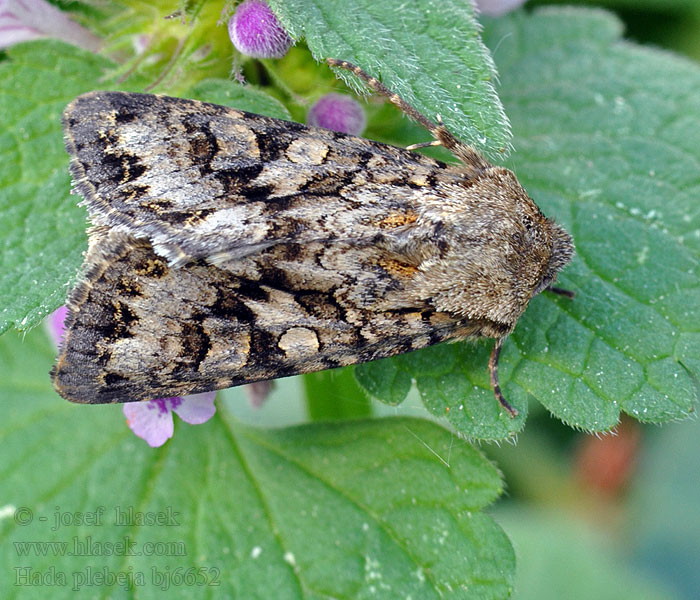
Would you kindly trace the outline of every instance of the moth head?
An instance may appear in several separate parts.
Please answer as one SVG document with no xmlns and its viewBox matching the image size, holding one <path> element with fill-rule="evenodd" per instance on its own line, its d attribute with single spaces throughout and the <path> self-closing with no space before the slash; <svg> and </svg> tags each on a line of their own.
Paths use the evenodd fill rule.
<svg viewBox="0 0 700 600">
<path fill-rule="evenodd" d="M 574 248 L 571 236 L 561 227 L 552 221 L 547 219 L 550 228 L 551 236 L 551 250 L 549 259 L 543 271 L 542 278 L 532 295 L 535 296 L 556 281 L 557 274 L 561 270 L 571 261 L 574 252 Z"/>
<path fill-rule="evenodd" d="M 571 238 L 565 230 L 544 216 L 509 170 L 492 166 L 461 189 L 455 189 L 453 202 L 443 203 L 433 217 L 440 225 L 439 249 L 421 264 L 416 293 L 428 298 L 436 310 L 447 312 L 459 318 L 491 323 L 499 330 L 511 330 L 533 297 L 552 283 L 561 269 L 571 260 L 573 249 Z"/>
</svg>

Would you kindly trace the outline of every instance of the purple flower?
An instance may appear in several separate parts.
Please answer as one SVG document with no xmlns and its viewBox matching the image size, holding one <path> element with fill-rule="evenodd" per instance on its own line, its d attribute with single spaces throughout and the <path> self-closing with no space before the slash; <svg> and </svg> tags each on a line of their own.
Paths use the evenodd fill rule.
<svg viewBox="0 0 700 600">
<path fill-rule="evenodd" d="M 492 16 L 499 16 L 515 9 L 521 5 L 524 4 L 525 0 L 476 0 L 476 4 L 480 12 L 485 15 Z"/>
<path fill-rule="evenodd" d="M 259 0 L 247 0 L 236 8 L 235 14 L 231 18 L 228 25 L 230 39 L 238 51 L 246 55 L 257 58 L 280 58 L 284 56 L 292 45 L 293 41 L 279 23 L 276 17 L 265 1 Z"/>
<path fill-rule="evenodd" d="M 162 445 L 173 435 L 174 425 L 172 412 L 177 413 L 182 420 L 192 425 L 201 424 L 210 419 L 215 413 L 214 401 L 216 392 L 207 392 L 183 397 L 170 397 L 141 402 L 127 403 L 123 405 L 123 411 L 128 425 L 136 435 L 144 439 L 152 447 L 158 447 Z M 64 321 L 68 311 L 67 306 L 62 306 L 48 316 L 47 325 L 51 337 L 57 347 L 61 345 L 65 330 Z"/>
<path fill-rule="evenodd" d="M 162 446 L 173 435 L 174 425 L 172 414 L 174 411 L 184 421 L 192 425 L 201 424 L 210 419 L 216 412 L 214 404 L 215 392 L 207 392 L 188 396 L 164 398 L 142 402 L 127 403 L 123 405 L 123 411 L 127 420 L 127 424 L 135 434 L 143 439 L 152 447 Z"/>
<path fill-rule="evenodd" d="M 323 96 L 312 105 L 307 115 L 307 124 L 353 135 L 359 135 L 363 132 L 366 125 L 366 118 L 364 110 L 360 103 L 345 94 L 330 93 Z"/>
<path fill-rule="evenodd" d="M 64 13 L 44 0 L 0 0 L 0 48 L 5 48 L 17 43 L 47 37 L 56 38 L 91 51 L 97 51 L 101 45 L 100 39 L 72 20 Z"/>
</svg>

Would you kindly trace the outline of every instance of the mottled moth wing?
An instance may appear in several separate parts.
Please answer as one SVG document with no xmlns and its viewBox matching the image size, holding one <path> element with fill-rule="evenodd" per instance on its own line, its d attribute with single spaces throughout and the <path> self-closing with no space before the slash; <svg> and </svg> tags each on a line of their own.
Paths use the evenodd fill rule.
<svg viewBox="0 0 700 600">
<path fill-rule="evenodd" d="M 383 251 L 362 249 L 343 243 L 331 246 L 317 243 L 278 245 L 237 261 L 229 271 L 200 261 L 176 268 L 155 253 L 149 243 L 115 231 L 93 239 L 85 263 L 90 266 L 69 299 L 70 313 L 61 354 L 53 373 L 55 387 L 60 394 L 73 401 L 91 403 L 135 401 L 219 389 L 250 382 L 362 362 L 412 350 L 456 336 L 463 337 L 476 332 L 479 324 L 440 313 L 423 303 L 406 303 L 400 288 L 411 275 L 410 269 L 388 259 Z M 306 265 L 306 275 L 300 273 L 300 265 Z"/>
<path fill-rule="evenodd" d="M 76 187 L 83 196 L 93 224 L 83 280 L 70 297 L 66 338 L 53 376 L 56 389 L 67 399 L 80 402 L 121 402 L 185 394 L 361 362 L 404 352 L 448 339 L 482 335 L 504 340 L 534 295 L 548 286 L 574 251 L 568 233 L 544 217 L 510 171 L 489 164 L 438 126 L 430 128 L 438 140 L 449 143 L 463 165 L 450 165 L 401 149 L 351 136 L 199 102 L 159 96 L 99 91 L 78 98 L 63 113 L 66 142 Z M 491 377 L 499 401 L 514 414 L 500 394 L 497 382 L 498 342 L 491 357 Z"/>
<path fill-rule="evenodd" d="M 461 185 L 464 176 L 448 165 L 402 149 L 324 129 L 314 128 L 201 102 L 154 95 L 113 92 L 95 92 L 78 97 L 64 112 L 64 128 L 74 182 L 85 201 L 93 223 L 150 240 L 158 254 L 166 257 L 171 264 L 181 264 L 192 259 L 205 259 L 214 264 L 244 256 L 276 243 L 345 240 L 371 240 L 380 232 L 415 221 L 429 187 L 435 199 L 450 195 L 450 186 Z"/>
</svg>

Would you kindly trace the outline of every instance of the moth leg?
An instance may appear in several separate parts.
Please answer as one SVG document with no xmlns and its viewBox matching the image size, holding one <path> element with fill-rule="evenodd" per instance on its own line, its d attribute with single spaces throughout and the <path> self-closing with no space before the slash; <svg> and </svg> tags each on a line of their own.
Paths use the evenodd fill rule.
<svg viewBox="0 0 700 600">
<path fill-rule="evenodd" d="M 350 71 L 365 82 L 375 92 L 384 96 L 404 113 L 425 127 L 435 139 L 435 142 L 427 145 L 441 145 L 445 147 L 464 163 L 474 170 L 468 174 L 473 176 L 492 166 L 480 156 L 478 152 L 452 135 L 443 125 L 439 117 L 437 124 L 425 116 L 397 94 L 393 92 L 378 80 L 365 72 L 360 67 L 346 61 L 327 57 L 326 61 L 329 66 L 341 68 Z M 425 146 L 420 144 L 407 147 L 411 149 Z"/>
<path fill-rule="evenodd" d="M 558 287 L 554 286 L 549 286 L 544 290 L 572 299 L 575 297 L 575 292 Z"/>
<path fill-rule="evenodd" d="M 434 141 L 428 142 L 413 144 L 406 146 L 406 150 L 413 150 L 421 148 L 430 147 L 443 146 L 443 142 L 439 139 L 435 139 Z M 443 127 L 442 120 L 439 114 L 436 115 L 437 127 L 438 129 Z"/>
<path fill-rule="evenodd" d="M 513 407 L 512 407 L 504 397 L 501 391 L 498 379 L 498 363 L 501 349 L 506 337 L 497 338 L 491 353 L 488 365 L 490 373 L 490 381 L 493 388 L 495 397 L 501 405 L 512 417 L 516 417 L 520 413 Z"/>
<path fill-rule="evenodd" d="M 429 147 L 442 146 L 442 142 L 439 140 L 432 140 L 434 141 L 414 144 L 405 147 L 408 150 L 413 150 L 421 148 Z"/>
</svg>

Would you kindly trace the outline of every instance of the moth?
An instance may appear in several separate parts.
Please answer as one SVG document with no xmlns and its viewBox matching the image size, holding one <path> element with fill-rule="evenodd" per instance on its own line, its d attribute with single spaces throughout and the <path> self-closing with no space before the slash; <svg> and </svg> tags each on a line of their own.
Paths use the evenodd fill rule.
<svg viewBox="0 0 700 600">
<path fill-rule="evenodd" d="M 70 401 L 85 403 L 127 402 L 195 393 L 363 362 L 411 351 L 444 341 L 486 336 L 496 340 L 489 362 L 490 378 L 498 402 L 513 415 L 517 413 L 504 398 L 498 384 L 499 351 L 532 297 L 549 287 L 574 254 L 570 234 L 543 215 L 509 170 L 492 165 L 438 122 L 434 123 L 359 68 L 344 61 L 328 59 L 330 66 L 348 69 L 428 129 L 435 141 L 403 148 L 192 100 L 134 93 L 94 92 L 78 97 L 64 110 L 63 123 L 74 186 L 84 199 L 92 225 L 82 276 L 69 298 L 65 338 L 52 375 L 56 391 Z M 425 145 L 443 145 L 461 162 L 450 165 L 411 151 Z"/>
</svg>

